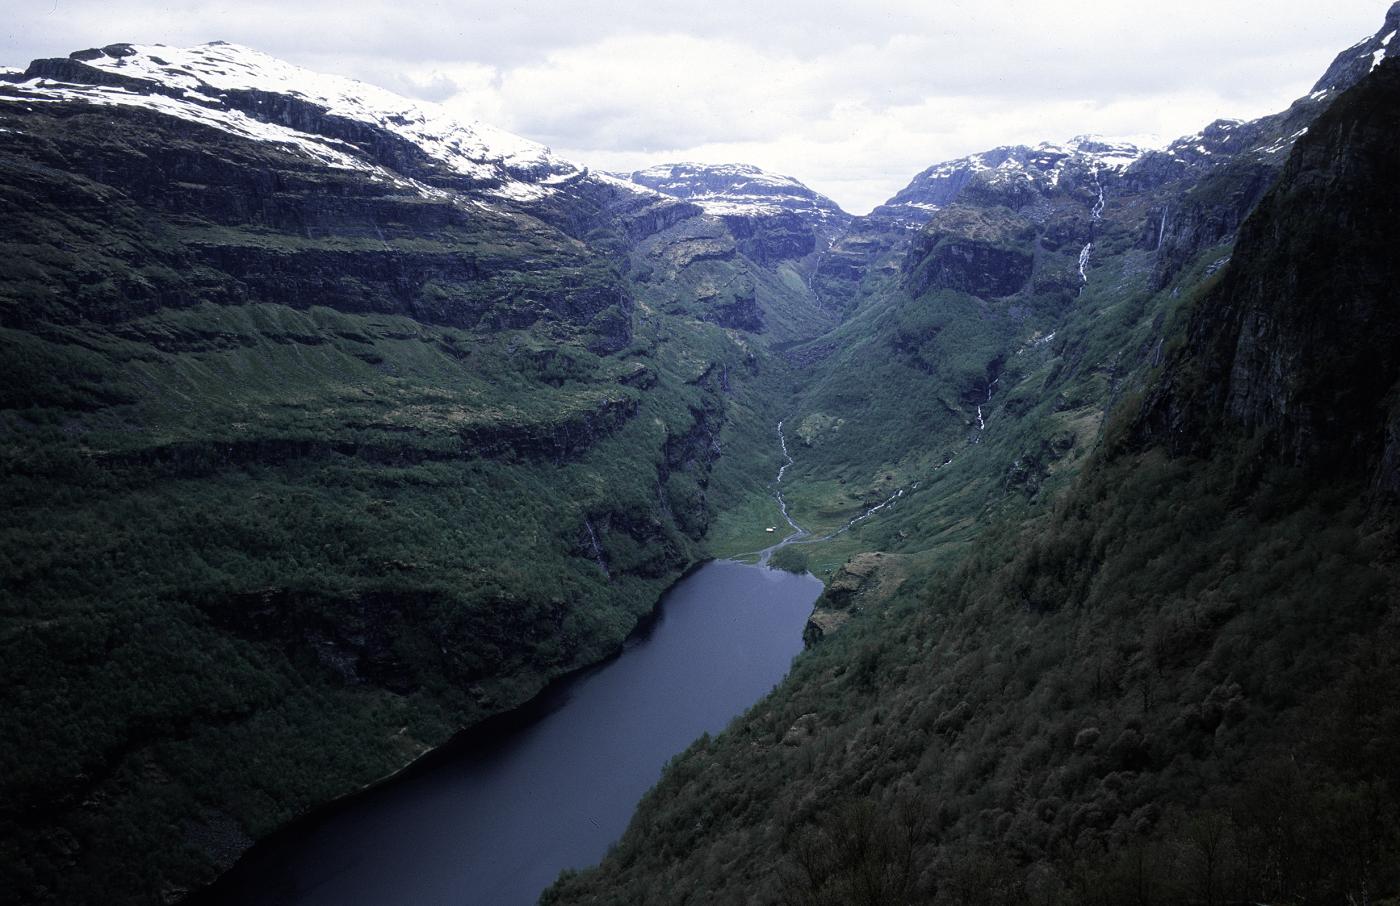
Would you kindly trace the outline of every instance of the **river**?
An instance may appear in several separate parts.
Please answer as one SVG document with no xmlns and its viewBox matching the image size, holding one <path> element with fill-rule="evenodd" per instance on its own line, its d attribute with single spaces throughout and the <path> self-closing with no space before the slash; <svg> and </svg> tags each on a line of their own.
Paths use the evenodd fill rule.
<svg viewBox="0 0 1400 906">
<path fill-rule="evenodd" d="M 643 793 L 659 779 L 663 764 L 705 732 L 716 733 L 781 681 L 802 645 L 802 629 L 822 586 L 816 578 L 717 560 L 688 575 L 664 596 L 655 619 L 631 637 L 619 657 L 553 687 L 525 708 L 458 738 L 400 777 L 280 831 L 253 848 L 228 874 L 194 901 L 200 904 L 296 904 L 300 906 L 438 906 L 509 906 L 533 903 L 562 869 L 593 865 L 622 833 Z"/>
</svg>

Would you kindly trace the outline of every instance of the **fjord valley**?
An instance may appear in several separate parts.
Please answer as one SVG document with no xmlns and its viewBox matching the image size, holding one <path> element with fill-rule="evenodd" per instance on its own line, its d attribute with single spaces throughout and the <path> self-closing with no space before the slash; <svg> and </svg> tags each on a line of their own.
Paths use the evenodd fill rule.
<svg viewBox="0 0 1400 906">
<path fill-rule="evenodd" d="M 702 737 L 671 762 L 601 865 L 561 876 L 544 903 L 1383 902 L 1400 894 L 1400 729 L 1395 510 L 1400 484 L 1400 309 L 1396 309 L 1400 65 L 1386 58 L 1400 22 L 1398 3 L 1374 36 L 1342 52 L 1310 93 L 1271 117 L 1218 121 L 1156 150 L 1090 136 L 993 150 L 928 167 L 886 203 L 857 218 L 796 180 L 743 165 L 670 164 L 613 174 L 567 162 L 538 144 L 357 82 L 308 71 L 239 45 L 109 45 L 0 72 L 0 297 L 3 532 L 0 897 L 12 903 L 177 903 L 296 817 L 384 778 L 461 730 L 527 702 L 552 680 L 609 657 L 683 572 L 707 558 L 751 559 L 791 533 L 770 564 L 824 580 L 790 675 L 721 733 Z"/>
</svg>

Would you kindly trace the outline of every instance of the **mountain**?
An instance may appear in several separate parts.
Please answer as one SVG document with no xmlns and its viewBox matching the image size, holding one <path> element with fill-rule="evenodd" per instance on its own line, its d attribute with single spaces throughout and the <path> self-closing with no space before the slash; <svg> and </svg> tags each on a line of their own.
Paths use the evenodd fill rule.
<svg viewBox="0 0 1400 906">
<path fill-rule="evenodd" d="M 722 221 L 685 202 L 561 161 L 541 146 L 348 80 L 317 75 L 232 44 L 185 49 L 121 44 L 33 64 L 0 80 L 0 344 L 0 481 L 4 484 L 3 671 L 8 701 L 0 712 L 2 900 L 28 903 L 171 900 L 225 868 L 253 840 L 312 807 L 383 777 L 461 728 L 524 701 L 552 677 L 607 657 L 676 577 L 703 554 L 700 540 L 725 502 L 762 489 L 749 461 L 771 462 L 772 386 L 787 369 L 767 344 L 808 335 L 825 323 L 804 282 L 749 259 Z"/>
<path fill-rule="evenodd" d="M 358 170 L 386 180 L 418 177 L 428 184 L 418 190 L 426 194 L 432 186 L 480 191 L 485 196 L 518 201 L 538 200 L 556 193 L 559 185 L 587 175 L 581 169 L 552 155 L 545 147 L 481 123 L 461 123 L 438 109 L 350 79 L 313 72 L 239 45 L 215 42 L 190 48 L 120 44 L 73 53 L 70 57 L 34 61 L 26 70 L 7 76 L 18 98 L 40 102 L 82 101 L 89 104 L 134 107 L 203 124 L 230 133 L 292 148 L 331 167 Z"/>
<path fill-rule="evenodd" d="M 1400 8 L 1393 4 L 1387 12 L 1383 26 L 1373 35 L 1361 41 L 1339 54 L 1328 69 L 1313 87 L 1313 96 L 1343 91 L 1356 84 L 1386 59 L 1392 47 L 1392 43 L 1400 29 Z"/>
<path fill-rule="evenodd" d="M 526 700 L 550 678 L 606 657 L 688 565 L 761 548 L 785 511 L 812 533 L 783 552 L 827 583 L 790 677 L 731 727 L 676 758 L 603 865 L 561 878 L 546 902 L 1371 902 L 1400 891 L 1397 725 L 1397 366 L 1394 306 L 1396 64 L 1383 59 L 1400 3 L 1377 36 L 1342 52 L 1316 91 L 1270 118 L 1218 121 L 1159 150 L 1096 139 L 997 149 L 928 168 L 871 215 L 853 218 L 797 181 L 748 167 L 674 164 L 616 177 L 561 160 L 540 145 L 349 80 L 319 75 L 238 46 L 107 46 L 0 74 L 0 484 L 5 496 L 0 634 L 0 902 L 174 903 L 293 817 L 387 775 L 458 730 Z M 783 512 L 770 481 L 785 462 Z"/>
<path fill-rule="evenodd" d="M 815 269 L 826 251 L 852 220 L 832 201 L 793 179 L 745 165 L 668 164 L 637 171 L 627 176 L 631 183 L 698 206 L 725 234 L 735 239 L 737 251 L 769 271 L 799 295 L 800 301 L 788 307 L 790 322 L 784 340 L 805 339 L 829 329 L 836 321 L 835 314 L 819 305 L 812 286 Z M 759 314 L 735 313 L 753 328 L 767 321 Z"/>
<path fill-rule="evenodd" d="M 709 165 L 685 163 L 660 165 L 633 172 L 629 177 L 632 182 L 699 205 L 707 214 L 721 218 L 740 241 L 744 251 L 761 264 L 807 257 L 824 251 L 852 220 L 835 202 L 790 177 L 773 174 L 748 165 Z"/>
<path fill-rule="evenodd" d="M 692 201 L 714 216 L 770 216 L 785 213 L 799 214 L 810 227 L 841 230 L 851 219 L 834 201 L 812 190 L 796 179 L 772 173 L 744 164 L 714 165 L 681 163 L 658 165 L 631 173 L 628 178 L 633 182 L 671 196 Z"/>
<path fill-rule="evenodd" d="M 1388 753 L 1400 742 L 1396 527 L 1393 248 L 1399 190 L 1393 141 L 1400 66 L 1381 61 L 1336 90 L 1254 123 L 1224 121 L 1137 161 L 1093 183 L 999 174 L 933 199 L 927 222 L 902 242 L 859 219 L 844 243 L 883 241 L 853 314 L 812 352 L 810 390 L 799 399 L 789 501 L 805 526 L 851 486 L 881 474 L 906 489 L 889 514 L 841 536 L 849 561 L 812 553 L 813 567 L 833 570 L 807 635 L 812 646 L 780 688 L 718 737 L 697 741 L 645 800 L 620 844 L 598 868 L 563 876 L 544 903 L 1334 902 L 1383 899 L 1400 889 L 1400 778 Z M 1089 250 L 1082 277 L 1072 253 Z"/>
<path fill-rule="evenodd" d="M 1233 261 L 1212 296 L 1191 314 L 1182 348 L 1146 405 L 1140 428 L 1143 442 L 1166 445 L 1177 454 L 1208 455 L 1217 435 L 1230 428 L 1245 429 L 1269 456 L 1330 480 L 1344 474 L 1386 493 L 1400 489 L 1400 441 L 1395 430 L 1400 410 L 1391 393 L 1400 378 L 1400 313 L 1392 303 L 1400 275 L 1390 251 L 1400 229 L 1400 188 L 1387 138 L 1398 125 L 1392 102 L 1400 85 L 1400 66 L 1377 66 L 1362 89 L 1344 94 L 1313 125 L 1288 160 L 1278 182 L 1240 232 Z"/>
<path fill-rule="evenodd" d="M 1083 135 L 1064 143 L 1003 147 L 930 166 L 884 204 L 854 221 L 820 264 L 812 285 L 827 305 L 852 304 L 868 296 L 891 271 L 909 238 L 945 207 L 960 200 L 991 201 L 1018 209 L 1030 207 L 1037 199 L 1072 192 L 1094 179 L 1109 192 L 1168 193 L 1181 201 L 1176 212 L 1164 205 L 1154 235 L 1166 250 L 1154 282 L 1160 287 L 1191 256 L 1231 235 L 1268 186 L 1292 146 L 1336 93 L 1353 85 L 1383 58 L 1396 20 L 1393 8 L 1380 32 L 1339 55 L 1311 93 L 1278 114 L 1251 121 L 1219 119 L 1193 135 L 1177 139 L 1162 149 L 1150 149 Z M 1230 196 L 1234 204 L 1217 204 L 1221 195 Z M 1195 188 L 1194 194 L 1181 191 L 1187 185 Z"/>
<path fill-rule="evenodd" d="M 1082 135 L 1064 144 L 1043 143 L 1033 148 L 1022 146 L 1004 147 L 932 166 L 916 176 L 909 185 L 871 213 L 870 217 L 915 229 L 927 221 L 930 215 L 955 200 L 965 192 L 1011 195 L 1021 192 L 1053 189 L 1067 175 L 1122 170 L 1142 157 L 1144 150 L 1127 143 L 1109 142 Z"/>
</svg>

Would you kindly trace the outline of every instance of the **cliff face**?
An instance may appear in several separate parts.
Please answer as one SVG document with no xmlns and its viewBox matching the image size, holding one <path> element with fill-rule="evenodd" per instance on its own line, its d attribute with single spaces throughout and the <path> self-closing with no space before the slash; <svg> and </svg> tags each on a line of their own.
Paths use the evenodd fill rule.
<svg viewBox="0 0 1400 906">
<path fill-rule="evenodd" d="M 1218 120 L 1155 151 L 1083 136 L 1064 143 L 1000 148 L 930 167 L 872 214 L 855 219 L 817 264 L 809 282 L 825 308 L 842 313 L 847 322 L 813 342 L 786 350 L 790 360 L 812 372 L 811 390 L 798 404 L 803 417 L 842 427 L 826 431 L 810 479 L 821 480 L 820 469 L 874 490 L 880 475 L 907 468 L 910 483 L 968 442 L 981 444 L 990 418 L 1020 435 L 1000 478 L 1033 497 L 1066 457 L 1046 451 L 1074 451 L 1087 425 L 1100 423 L 1117 400 L 1140 389 L 1148 371 L 1163 361 L 1180 300 L 1227 265 L 1242 224 L 1273 185 L 1292 149 L 1341 88 L 1313 92 L 1279 113 L 1252 121 Z M 1033 429 L 1025 419 L 1053 396 L 1055 413 Z M 889 425 L 917 422 L 925 440 Z M 858 474 L 849 465 L 873 458 L 883 463 Z"/>
<path fill-rule="evenodd" d="M 1268 447 L 1288 461 L 1331 474 L 1341 470 L 1367 474 L 1384 489 L 1396 488 L 1394 441 L 1385 427 L 1394 417 L 1394 391 L 1400 375 L 1400 311 L 1394 303 L 1399 269 L 1389 252 L 1400 236 L 1400 183 L 1396 176 L 1397 158 L 1384 139 L 1400 124 L 1394 111 L 1400 96 L 1400 66 L 1384 62 L 1359 86 L 1343 94 L 1300 141 L 1273 189 L 1240 233 L 1234 258 L 1215 289 L 1200 301 L 1193 314 L 1184 347 L 1167 365 L 1168 381 L 1146 405 L 1141 432 L 1145 440 L 1161 440 L 1180 452 L 1204 449 L 1221 425 L 1235 425 L 1266 437 Z"/>
<path fill-rule="evenodd" d="M 919 296 L 931 288 L 953 289 L 986 298 L 1009 296 L 1021 289 L 1030 277 L 1035 257 L 1031 244 L 1037 237 L 1035 226 L 1006 207 L 977 208 L 966 206 L 952 206 L 938 212 L 913 241 L 907 254 L 905 269 L 909 274 L 906 285 L 911 295 Z"/>
<path fill-rule="evenodd" d="M 761 265 L 771 267 L 785 261 L 799 261 L 824 251 L 852 219 L 834 202 L 796 180 L 746 165 L 712 165 L 684 163 L 659 165 L 629 174 L 631 182 L 698 205 L 708 214 L 721 219 L 737 241 L 740 251 Z"/>
<path fill-rule="evenodd" d="M 1394 3 L 1388 10 L 1382 27 L 1374 34 L 1338 54 L 1329 68 L 1312 88 L 1314 94 L 1344 91 L 1359 82 L 1381 62 L 1400 48 L 1393 43 L 1400 31 L 1400 3 Z"/>
<path fill-rule="evenodd" d="M 872 295 L 906 253 L 908 241 L 950 205 L 1001 206 L 1025 213 L 1103 188 L 1112 196 L 1140 199 L 1139 222 L 1132 225 L 1138 244 L 1154 252 L 1153 289 L 1167 287 L 1202 251 L 1231 241 L 1238 227 L 1272 183 L 1290 148 L 1336 94 L 1353 84 L 1384 56 L 1386 34 L 1398 13 L 1393 7 L 1383 28 L 1374 37 L 1341 54 L 1315 90 L 1280 113 L 1251 121 L 1219 120 L 1156 151 L 1082 135 L 1063 143 L 1003 147 L 931 166 L 869 215 L 856 218 L 820 263 L 812 283 L 827 304 L 845 309 Z M 1081 226 L 1075 235 L 1088 242 L 1088 230 Z"/>
<path fill-rule="evenodd" d="M 509 202 L 468 208 L 462 195 L 431 189 L 417 179 L 427 175 L 425 153 L 392 155 L 379 147 L 393 137 L 362 123 L 355 126 L 367 160 L 348 155 L 342 165 L 330 166 L 298 145 L 249 139 L 212 124 L 142 105 L 160 94 L 143 94 L 153 83 L 134 80 L 128 91 L 85 84 L 59 90 L 36 75 L 0 106 L 8 127 L 0 136 L 0 151 L 11 164 L 10 192 L 21 193 L 26 203 L 12 210 L 14 241 L 35 251 L 10 260 L 0 317 L 10 324 L 86 319 L 110 322 L 209 299 L 222 304 L 273 303 L 303 309 L 320 306 L 356 313 L 404 314 L 422 322 L 462 328 L 523 328 L 546 319 L 590 331 L 589 344 L 604 349 L 625 346 L 631 299 L 614 264 L 538 218 L 512 215 Z M 102 253 L 129 275 L 111 283 L 96 274 L 99 262 L 71 262 L 55 249 L 60 231 L 71 241 L 100 226 L 123 241 L 108 243 Z M 323 110 L 318 116 L 279 118 L 335 135 Z M 102 71 L 71 62 L 71 77 L 97 79 Z M 71 102 L 13 103 L 47 91 Z M 596 227 L 624 228 L 618 218 L 594 217 Z M 234 108 L 225 115 L 261 124 Z M 405 168 L 391 171 L 381 161 L 395 161 Z M 335 142 L 349 139 L 297 132 Z"/>
</svg>

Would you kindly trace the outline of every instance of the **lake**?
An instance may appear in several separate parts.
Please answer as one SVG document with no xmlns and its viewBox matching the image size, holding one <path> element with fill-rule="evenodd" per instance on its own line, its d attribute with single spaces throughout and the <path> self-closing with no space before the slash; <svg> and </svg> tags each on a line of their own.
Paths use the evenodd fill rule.
<svg viewBox="0 0 1400 906">
<path fill-rule="evenodd" d="M 818 579 L 727 561 L 709 562 L 676 584 L 662 599 L 655 618 L 631 637 L 618 657 L 555 685 L 520 710 L 460 736 L 403 775 L 278 832 L 256 846 L 220 881 L 191 901 L 203 904 L 297 904 L 301 906 L 383 906 L 410 903 L 420 906 L 513 906 L 533 903 L 563 869 L 594 865 L 621 835 L 642 795 L 659 779 L 663 765 L 703 733 L 716 733 L 780 682 L 802 645 L 802 629 L 822 586 Z"/>
</svg>

